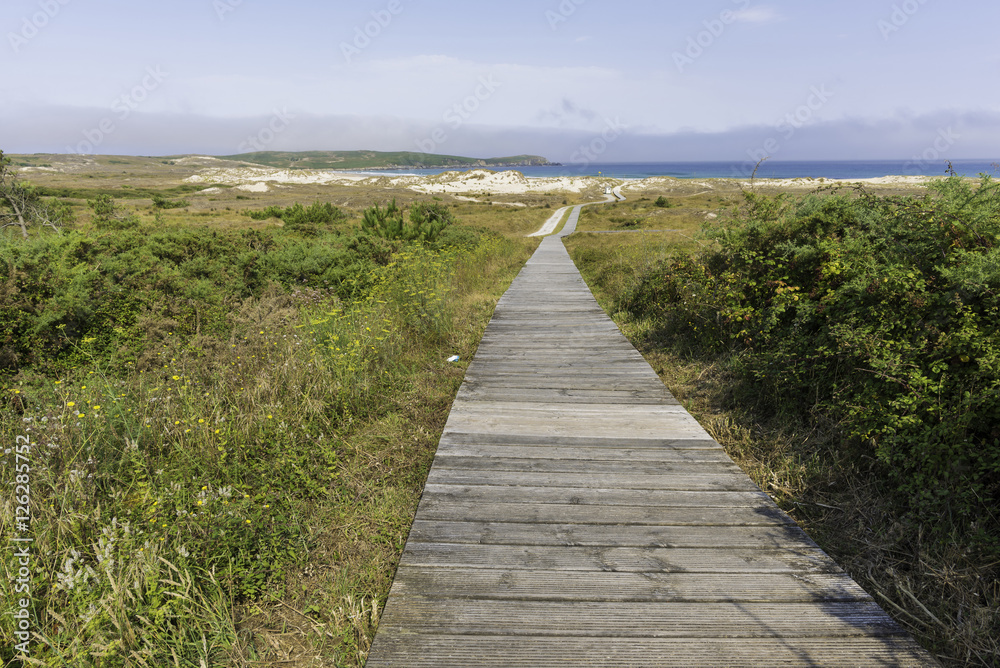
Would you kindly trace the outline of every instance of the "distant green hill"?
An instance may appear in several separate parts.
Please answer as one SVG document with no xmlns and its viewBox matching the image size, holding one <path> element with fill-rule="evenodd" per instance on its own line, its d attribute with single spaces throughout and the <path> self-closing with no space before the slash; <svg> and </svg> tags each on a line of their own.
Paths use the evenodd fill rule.
<svg viewBox="0 0 1000 668">
<path fill-rule="evenodd" d="M 414 152 L 338 151 L 277 152 L 268 151 L 218 157 L 274 167 L 305 169 L 343 169 L 348 170 L 371 169 L 454 167 L 461 168 L 488 167 L 503 167 L 551 164 L 545 157 L 526 155 L 485 159 L 480 159 L 457 156 L 427 154 Z"/>
</svg>

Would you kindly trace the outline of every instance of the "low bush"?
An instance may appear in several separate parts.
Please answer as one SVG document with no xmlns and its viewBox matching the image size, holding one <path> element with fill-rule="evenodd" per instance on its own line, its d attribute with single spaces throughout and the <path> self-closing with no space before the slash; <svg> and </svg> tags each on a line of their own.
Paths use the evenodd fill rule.
<svg viewBox="0 0 1000 668">
<path fill-rule="evenodd" d="M 316 235 L 321 228 L 327 228 L 336 223 L 348 219 L 347 214 L 329 202 L 322 203 L 315 202 L 307 208 L 300 203 L 284 208 L 277 206 L 270 206 L 261 210 L 249 210 L 244 213 L 253 220 L 266 220 L 270 218 L 274 218 L 282 220 L 286 228 L 310 235 Z"/>
<path fill-rule="evenodd" d="M 123 230 L 138 227 L 140 223 L 138 216 L 127 211 L 117 203 L 111 195 L 98 195 L 96 198 L 87 202 L 93 213 L 92 222 L 98 230 Z"/>
<path fill-rule="evenodd" d="M 443 205 L 419 203 L 414 205 L 409 212 L 409 223 L 406 222 L 404 213 L 394 200 L 384 209 L 376 205 L 364 211 L 361 227 L 361 231 L 365 234 L 391 240 L 413 241 L 432 244 L 436 242 L 444 231 L 453 221 L 452 213 Z"/>
<path fill-rule="evenodd" d="M 916 517 L 943 539 L 959 526 L 995 549 L 1000 539 L 1000 425 L 1000 186 L 985 176 L 975 187 L 954 176 L 935 184 L 925 197 L 880 197 L 860 191 L 859 195 L 810 196 L 798 201 L 750 192 L 735 223 L 717 226 L 708 235 L 717 243 L 713 250 L 669 261 L 647 276 L 625 301 L 625 307 L 638 317 L 653 318 L 663 336 L 693 351 L 734 353 L 741 370 L 758 395 L 776 409 L 822 414 L 834 420 L 857 446 L 877 457 Z"/>
<path fill-rule="evenodd" d="M 161 194 L 157 193 L 152 196 L 153 207 L 157 209 L 166 209 L 183 208 L 189 206 L 190 204 L 189 200 L 184 199 L 173 201 L 167 199 Z"/>
</svg>

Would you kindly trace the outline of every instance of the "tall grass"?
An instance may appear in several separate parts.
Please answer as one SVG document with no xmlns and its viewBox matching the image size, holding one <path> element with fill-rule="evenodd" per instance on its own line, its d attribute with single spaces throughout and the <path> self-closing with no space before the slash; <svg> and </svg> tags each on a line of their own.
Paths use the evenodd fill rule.
<svg viewBox="0 0 1000 668">
<path fill-rule="evenodd" d="M 22 435 L 31 440 L 32 654 L 20 663 L 13 652 L 13 579 L 19 567 L 10 550 L 5 550 L 0 615 L 0 653 L 5 665 L 144 666 L 269 665 L 277 660 L 303 665 L 360 665 L 364 660 L 462 367 L 444 361 L 452 352 L 469 357 L 497 298 L 528 254 L 529 246 L 494 235 L 471 236 L 472 243 L 443 250 L 411 245 L 390 249 L 385 263 L 370 263 L 345 286 L 281 288 L 273 284 L 255 296 L 227 301 L 226 327 L 160 324 L 148 339 L 111 347 L 101 338 L 83 336 L 59 352 L 67 363 L 25 368 L 5 380 L 0 411 L 0 444 L 7 449 Z M 5 493 L 0 511 L 3 536 L 15 534 L 14 499 Z M 5 485 L 13 470 L 13 452 L 3 452 Z M 473 273 L 479 281 L 462 284 Z"/>
</svg>

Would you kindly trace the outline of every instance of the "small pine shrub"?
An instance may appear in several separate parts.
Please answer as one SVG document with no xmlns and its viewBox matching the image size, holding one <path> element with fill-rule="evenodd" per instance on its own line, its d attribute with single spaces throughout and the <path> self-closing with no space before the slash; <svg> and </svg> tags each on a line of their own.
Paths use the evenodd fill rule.
<svg viewBox="0 0 1000 668">
<path fill-rule="evenodd" d="M 336 223 L 347 219 L 347 214 L 329 202 L 324 203 L 316 202 L 308 207 L 298 203 L 286 208 L 271 206 L 261 210 L 253 210 L 245 212 L 247 216 L 254 220 L 264 220 L 275 218 L 282 220 L 285 228 L 291 230 L 314 236 L 319 233 L 321 227 L 328 227 Z"/>
<path fill-rule="evenodd" d="M 412 242 L 433 243 L 437 241 L 442 233 L 454 220 L 450 210 L 445 205 L 417 203 L 409 210 L 409 223 L 406 222 L 404 211 L 393 201 L 384 209 L 376 205 L 364 211 L 361 226 L 361 233 L 386 239 Z"/>
<path fill-rule="evenodd" d="M 111 195 L 103 194 L 92 200 L 88 200 L 88 205 L 93 212 L 93 224 L 100 230 L 124 230 L 138 227 L 140 223 L 139 219 L 134 213 L 130 213 L 120 206 Z"/>
</svg>

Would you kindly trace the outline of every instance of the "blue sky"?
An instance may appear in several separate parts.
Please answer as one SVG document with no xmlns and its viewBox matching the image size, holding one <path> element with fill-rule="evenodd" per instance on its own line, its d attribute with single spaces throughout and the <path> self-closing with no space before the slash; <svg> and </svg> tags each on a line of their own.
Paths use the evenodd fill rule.
<svg viewBox="0 0 1000 668">
<path fill-rule="evenodd" d="M 560 161 L 742 160 L 766 154 L 775 159 L 1000 159 L 1000 41 L 995 39 L 1000 3 L 984 0 L 707 1 L 507 0 L 495 3 L 422 0 L 380 0 L 345 3 L 315 0 L 5 0 L 0 9 L 0 148 L 11 153 L 56 152 L 161 155 L 185 153 L 233 154 L 250 150 L 368 149 L 409 150 L 487 157 L 533 152 Z"/>
</svg>

